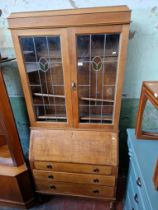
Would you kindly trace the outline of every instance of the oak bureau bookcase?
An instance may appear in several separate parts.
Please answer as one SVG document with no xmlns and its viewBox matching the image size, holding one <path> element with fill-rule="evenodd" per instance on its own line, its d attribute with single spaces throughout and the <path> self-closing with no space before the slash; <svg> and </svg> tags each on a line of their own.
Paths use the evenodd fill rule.
<svg viewBox="0 0 158 210">
<path fill-rule="evenodd" d="M 115 199 L 116 183 L 118 168 L 118 127 L 124 71 L 128 38 L 130 18 L 130 11 L 127 6 L 118 6 L 114 7 L 105 7 L 38 12 L 14 13 L 10 15 L 8 19 L 14 43 L 24 93 L 31 125 L 30 146 L 29 157 L 37 192 L 51 194 L 63 194 L 96 198 L 106 199 L 111 201 Z"/>
</svg>

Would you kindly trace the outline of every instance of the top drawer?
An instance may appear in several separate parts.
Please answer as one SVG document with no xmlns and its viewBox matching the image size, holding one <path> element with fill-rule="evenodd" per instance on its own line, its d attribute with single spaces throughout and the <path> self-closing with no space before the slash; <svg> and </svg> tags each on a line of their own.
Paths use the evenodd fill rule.
<svg viewBox="0 0 158 210">
<path fill-rule="evenodd" d="M 69 172 L 84 173 L 102 174 L 107 175 L 115 175 L 115 170 L 110 166 L 104 166 L 92 165 L 80 164 L 66 163 L 48 162 L 40 161 L 36 161 L 34 162 L 34 166 L 36 169 L 45 170 L 49 170 L 65 172 Z"/>
</svg>

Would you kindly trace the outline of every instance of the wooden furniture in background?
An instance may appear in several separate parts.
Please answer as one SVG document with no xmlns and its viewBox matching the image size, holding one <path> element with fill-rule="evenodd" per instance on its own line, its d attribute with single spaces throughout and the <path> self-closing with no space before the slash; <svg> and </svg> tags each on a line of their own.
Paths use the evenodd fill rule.
<svg viewBox="0 0 158 210">
<path fill-rule="evenodd" d="M 142 124 L 144 111 L 148 100 L 152 103 L 155 108 L 158 109 L 158 81 L 150 81 L 146 82 L 143 82 L 142 87 L 140 99 L 138 109 L 136 124 L 136 137 L 139 139 L 149 139 L 158 140 L 158 133 L 151 132 L 147 131 L 143 131 L 142 128 Z"/>
<path fill-rule="evenodd" d="M 118 126 L 120 110 L 122 86 L 123 81 L 130 20 L 130 10 L 126 6 L 94 8 L 39 12 L 13 13 L 8 19 L 15 47 L 19 69 L 31 125 L 30 148 L 30 161 L 36 185 L 36 191 L 40 193 L 74 195 L 111 200 L 115 200 L 116 183 L 118 167 Z"/>
<path fill-rule="evenodd" d="M 2 74 L 2 69 L 0 69 L 0 205 L 9 205 L 22 207 L 26 207 L 32 204 L 33 198 L 33 192 L 31 184 L 30 177 L 28 173 L 28 170 L 24 162 L 24 159 L 20 143 L 19 144 L 19 139 L 15 123 L 10 104 Z M 5 62 L 11 61 L 13 59 L 2 60 L 0 61 L 0 65 Z"/>
<path fill-rule="evenodd" d="M 153 178 L 153 182 L 156 190 L 158 190 L 158 160 L 157 160 L 154 172 Z"/>
<path fill-rule="evenodd" d="M 158 192 L 155 188 L 153 181 L 153 176 L 158 155 L 158 142 L 153 140 L 140 141 L 139 142 L 135 136 L 135 130 L 133 129 L 129 129 L 127 130 L 128 136 L 128 142 L 127 140 L 128 146 L 129 156 L 130 160 L 129 167 L 127 183 L 126 195 L 125 197 L 123 210 L 156 210 L 158 207 Z"/>
</svg>

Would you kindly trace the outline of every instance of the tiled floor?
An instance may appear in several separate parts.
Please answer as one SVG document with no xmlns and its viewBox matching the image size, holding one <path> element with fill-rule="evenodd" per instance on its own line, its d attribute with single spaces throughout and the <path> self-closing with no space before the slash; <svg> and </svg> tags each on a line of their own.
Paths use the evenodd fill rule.
<svg viewBox="0 0 158 210">
<path fill-rule="evenodd" d="M 100 200 L 89 199 L 76 197 L 64 196 L 46 196 L 41 203 L 38 203 L 31 208 L 29 209 L 32 210 L 109 210 L 110 208 L 110 204 L 111 203 Z M 117 191 L 117 195 L 116 210 L 122 210 L 122 200 L 124 192 L 124 178 L 120 179 L 119 180 Z M 0 207 L 0 210 L 17 210 L 17 208 Z"/>
</svg>

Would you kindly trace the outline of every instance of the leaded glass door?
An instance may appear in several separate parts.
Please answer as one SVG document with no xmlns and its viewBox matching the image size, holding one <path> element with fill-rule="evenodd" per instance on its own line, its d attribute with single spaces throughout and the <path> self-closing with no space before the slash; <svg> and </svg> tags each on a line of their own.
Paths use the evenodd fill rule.
<svg viewBox="0 0 158 210">
<path fill-rule="evenodd" d="M 27 89 L 29 89 L 29 94 L 27 90 L 25 91 L 28 97 L 28 93 L 31 101 L 31 106 L 29 106 L 29 112 L 31 111 L 35 122 L 40 123 L 46 123 L 57 124 L 60 128 L 60 124 L 71 125 L 70 113 L 71 109 L 67 107 L 69 91 L 67 87 L 68 86 L 70 87 L 67 82 L 69 75 L 68 71 L 64 69 L 66 69 L 66 63 L 65 52 L 67 51 L 64 40 L 65 32 L 58 30 L 56 35 L 53 30 L 46 34 L 41 30 L 37 30 L 39 34 L 29 34 L 19 35 L 19 42 L 22 54 L 23 59 L 24 69 L 27 81 Z"/>
<path fill-rule="evenodd" d="M 96 33 L 94 28 L 89 27 L 85 29 L 81 28 L 73 31 L 74 35 L 72 42 L 74 42 L 76 46 L 76 51 L 74 52 L 76 59 L 74 63 L 75 72 L 73 75 L 73 82 L 76 83 L 76 94 L 74 91 L 74 104 L 78 107 L 74 110 L 77 114 L 75 125 L 77 127 L 86 128 L 98 126 L 112 126 L 114 123 L 116 104 L 117 81 L 118 71 L 118 66 L 120 54 L 119 50 L 120 43 L 121 29 L 112 30 L 111 32 L 102 27 L 100 31 L 99 28 Z"/>
</svg>

